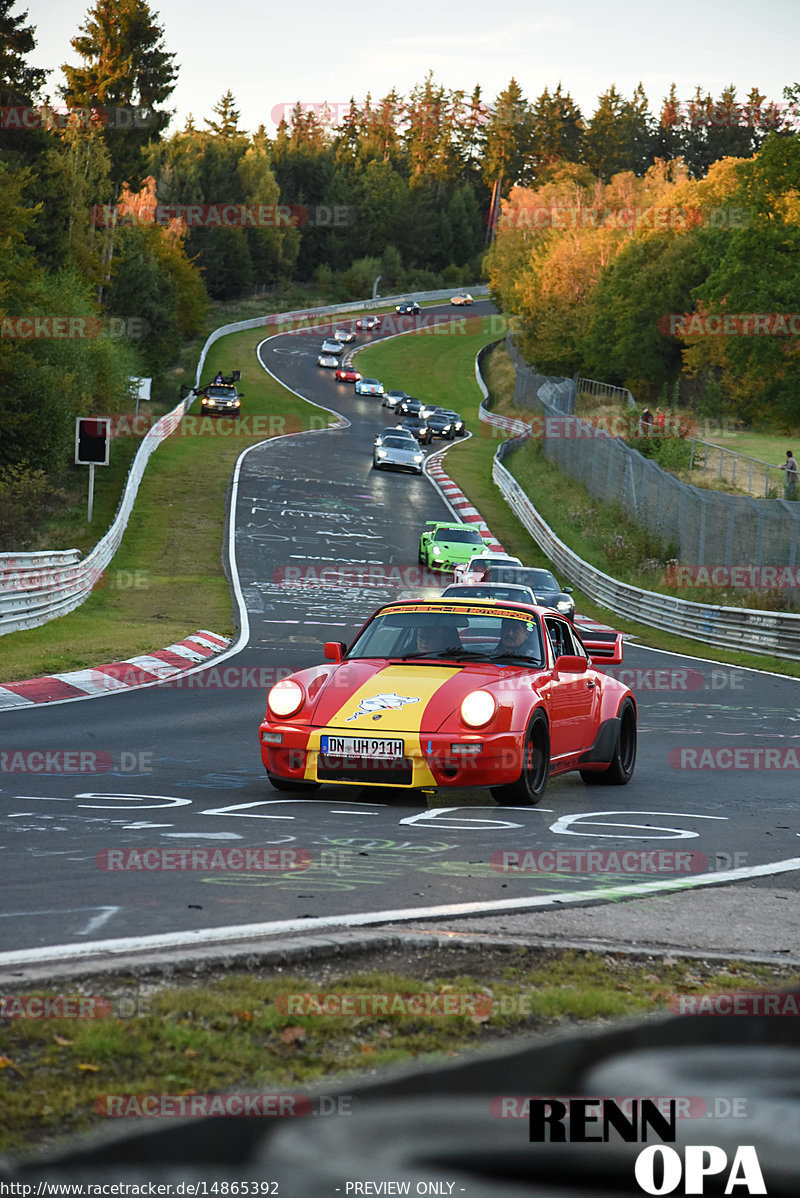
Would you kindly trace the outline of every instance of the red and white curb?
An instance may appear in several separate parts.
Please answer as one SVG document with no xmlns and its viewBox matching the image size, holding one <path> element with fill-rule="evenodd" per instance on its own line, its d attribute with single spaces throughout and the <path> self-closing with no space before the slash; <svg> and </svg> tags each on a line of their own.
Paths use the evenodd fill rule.
<svg viewBox="0 0 800 1198">
<path fill-rule="evenodd" d="M 481 515 L 468 498 L 446 473 L 441 464 L 439 457 L 427 463 L 426 472 L 432 479 L 445 497 L 458 519 L 465 523 L 472 523 L 476 525 L 481 536 L 490 542 L 493 552 L 505 552 L 503 546 L 494 536 Z"/>
<path fill-rule="evenodd" d="M 56 674 L 0 685 L 0 710 L 99 695 L 143 686 L 171 678 L 216 656 L 229 647 L 230 640 L 207 630 L 201 630 L 191 636 L 164 649 L 130 659 L 82 670 Z"/>
</svg>

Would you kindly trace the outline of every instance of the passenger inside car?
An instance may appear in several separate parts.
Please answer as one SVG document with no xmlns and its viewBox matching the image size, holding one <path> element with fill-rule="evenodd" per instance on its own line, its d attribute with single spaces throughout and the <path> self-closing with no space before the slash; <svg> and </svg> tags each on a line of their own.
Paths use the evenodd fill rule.
<svg viewBox="0 0 800 1198">
<path fill-rule="evenodd" d="M 496 652 L 497 656 L 510 655 L 539 659 L 540 655 L 539 644 L 539 639 L 534 627 L 524 620 L 514 619 L 503 619 L 500 639 L 498 643 Z"/>
<path fill-rule="evenodd" d="M 420 625 L 416 632 L 416 652 L 437 654 L 461 648 L 461 643 L 457 626 L 444 623 Z"/>
</svg>

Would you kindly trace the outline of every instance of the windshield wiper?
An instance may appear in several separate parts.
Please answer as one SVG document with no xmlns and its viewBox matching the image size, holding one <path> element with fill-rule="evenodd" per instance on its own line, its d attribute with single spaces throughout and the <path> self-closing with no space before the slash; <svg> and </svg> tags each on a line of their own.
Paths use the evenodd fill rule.
<svg viewBox="0 0 800 1198">
<path fill-rule="evenodd" d="M 404 661 L 414 659 L 420 659 L 425 658 L 436 659 L 458 657 L 466 652 L 461 648 L 457 649 L 455 647 L 442 650 L 424 651 L 417 651 L 412 653 L 400 655 L 388 655 L 391 659 Z"/>
<path fill-rule="evenodd" d="M 524 665 L 530 668 L 542 668 L 542 662 L 523 655 L 509 653 L 507 654 L 495 654 L 490 659 L 491 661 L 506 662 L 512 664 Z"/>
</svg>

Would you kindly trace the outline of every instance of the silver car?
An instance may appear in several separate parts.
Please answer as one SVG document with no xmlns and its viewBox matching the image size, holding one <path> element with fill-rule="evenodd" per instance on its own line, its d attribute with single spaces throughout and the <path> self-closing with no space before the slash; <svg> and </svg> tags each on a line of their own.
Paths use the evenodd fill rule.
<svg viewBox="0 0 800 1198">
<path fill-rule="evenodd" d="M 356 339 L 356 335 L 354 331 L 342 328 L 337 328 L 334 333 L 334 339 L 344 344 L 348 344 L 354 342 Z"/>
<path fill-rule="evenodd" d="M 381 446 L 385 438 L 390 437 L 401 438 L 408 441 L 412 445 L 416 445 L 416 439 L 413 433 L 409 430 L 401 428 L 387 427 L 375 437 L 374 446 Z"/>
<path fill-rule="evenodd" d="M 321 349 L 321 354 L 336 355 L 336 356 L 341 355 L 344 349 L 344 345 L 339 340 L 333 339 L 326 339 L 323 343 Z"/>
<path fill-rule="evenodd" d="M 336 368 L 339 366 L 339 358 L 331 354 L 322 352 L 317 359 L 317 365 L 321 367 Z"/>
<path fill-rule="evenodd" d="M 389 408 L 393 410 L 397 409 L 402 401 L 407 397 L 407 392 L 400 390 L 391 390 L 386 393 L 383 400 L 382 406 Z"/>
<path fill-rule="evenodd" d="M 409 470 L 415 473 L 422 475 L 425 457 L 417 445 L 407 438 L 387 436 L 382 439 L 382 445 L 375 445 L 373 452 L 373 468 L 377 469 L 392 468 Z"/>
<path fill-rule="evenodd" d="M 442 593 L 442 597 L 462 597 L 478 599 L 494 599 L 504 601 L 528 603 L 536 606 L 539 602 L 533 590 L 529 586 L 515 584 L 493 583 L 476 583 L 474 584 L 451 584 Z"/>
</svg>

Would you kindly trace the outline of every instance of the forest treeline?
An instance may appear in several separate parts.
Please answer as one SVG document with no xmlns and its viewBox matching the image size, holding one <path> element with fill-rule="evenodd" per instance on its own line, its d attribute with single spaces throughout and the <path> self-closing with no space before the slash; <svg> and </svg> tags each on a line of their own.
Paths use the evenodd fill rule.
<svg viewBox="0 0 800 1198">
<path fill-rule="evenodd" d="M 704 178 L 692 178 L 682 160 L 655 163 L 642 177 L 622 171 L 605 184 L 585 168 L 565 163 L 537 188 L 514 188 L 500 213 L 496 238 L 485 260 L 491 291 L 502 309 L 517 315 L 522 353 L 543 373 L 584 376 L 629 387 L 640 402 L 687 405 L 703 416 L 792 429 L 800 423 L 800 138 L 770 134 L 754 158 L 727 158 L 712 164 Z"/>
<path fill-rule="evenodd" d="M 232 300 L 289 279 L 313 283 L 329 301 L 364 297 L 379 274 L 381 293 L 471 284 L 487 265 L 493 294 L 524 321 L 526 347 L 542 369 L 584 371 L 653 389 L 675 379 L 682 366 L 680 341 L 653 331 L 662 314 L 735 302 L 758 307 L 747 290 L 764 285 L 764 311 L 795 292 L 797 144 L 792 105 L 766 98 L 756 89 L 740 101 L 731 87 L 718 100 L 705 93 L 680 98 L 673 86 L 654 114 L 640 86 L 628 100 L 612 85 L 586 116 L 561 85 L 529 101 L 514 78 L 497 97 L 444 88 L 430 74 L 405 96 L 367 97 L 331 113 L 301 101 L 285 113 L 273 135 L 242 130 L 235 96 L 228 90 L 212 109 L 171 134 L 169 103 L 179 71 L 155 12 L 142 0 L 96 0 L 73 38 L 63 86 L 51 96 L 44 72 L 29 65 L 37 32 L 15 0 L 0 0 L 0 376 L 0 500 L 5 503 L 70 461 L 75 415 L 125 409 L 130 376 L 153 376 L 158 387 L 183 342 L 204 332 L 212 300 Z M 757 369 L 763 368 L 755 405 L 788 406 L 787 343 L 761 338 L 759 359 L 738 360 L 741 346 L 691 346 L 691 362 L 726 395 L 752 405 Z M 530 206 L 594 207 L 681 204 L 704 215 L 685 228 L 525 227 L 513 215 Z M 704 214 L 732 203 L 748 213 L 741 228 L 713 227 Z M 778 262 L 780 280 L 767 291 L 768 259 Z M 764 279 L 749 259 L 755 251 Z"/>
</svg>

